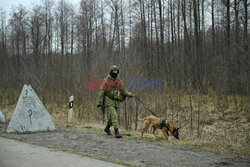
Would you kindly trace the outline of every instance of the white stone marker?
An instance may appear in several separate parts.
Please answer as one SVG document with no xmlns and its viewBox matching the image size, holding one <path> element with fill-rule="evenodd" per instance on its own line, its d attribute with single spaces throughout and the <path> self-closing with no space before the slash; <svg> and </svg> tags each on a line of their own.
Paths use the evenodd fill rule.
<svg viewBox="0 0 250 167">
<path fill-rule="evenodd" d="M 25 132 L 44 131 L 48 131 L 55 130 L 55 124 L 52 118 L 38 97 L 35 92 L 30 85 L 25 84 L 20 95 L 18 102 L 14 111 L 14 113 L 8 126 L 6 132 Z"/>
<path fill-rule="evenodd" d="M 70 96 L 69 101 L 69 105 L 68 116 L 68 120 L 67 118 L 68 123 L 72 122 L 73 111 L 74 101 L 74 96 L 72 96 L 74 95 Z"/>
<path fill-rule="evenodd" d="M 6 123 L 6 121 L 5 117 L 1 111 L 0 109 L 0 123 Z"/>
</svg>

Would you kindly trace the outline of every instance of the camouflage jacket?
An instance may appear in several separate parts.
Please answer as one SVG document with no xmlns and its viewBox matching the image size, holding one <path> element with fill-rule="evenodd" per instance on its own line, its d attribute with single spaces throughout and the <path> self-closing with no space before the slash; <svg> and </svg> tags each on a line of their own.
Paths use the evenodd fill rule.
<svg viewBox="0 0 250 167">
<path fill-rule="evenodd" d="M 99 105 L 103 105 L 104 100 L 105 100 L 105 104 L 104 105 L 108 107 L 112 106 L 113 107 L 119 107 L 120 103 L 121 102 L 125 100 L 126 96 L 132 96 L 132 93 L 128 92 L 124 87 L 124 85 L 123 80 L 119 79 L 113 79 L 108 73 L 108 75 L 103 81 L 103 83 L 101 87 L 100 86 L 99 101 Z"/>
</svg>

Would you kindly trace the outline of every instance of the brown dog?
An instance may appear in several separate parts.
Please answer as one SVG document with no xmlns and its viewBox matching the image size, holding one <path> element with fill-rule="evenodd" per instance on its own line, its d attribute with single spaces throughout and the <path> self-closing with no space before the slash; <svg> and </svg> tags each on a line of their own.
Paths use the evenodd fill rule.
<svg viewBox="0 0 250 167">
<path fill-rule="evenodd" d="M 143 137 L 143 133 L 148 129 L 151 124 L 152 124 L 153 129 L 153 133 L 155 136 L 155 130 L 157 129 L 161 129 L 162 131 L 162 132 L 166 138 L 167 140 L 168 138 L 167 136 L 169 135 L 168 131 L 170 131 L 171 134 L 177 139 L 179 139 L 179 131 L 178 133 L 179 128 L 175 128 L 175 127 L 172 122 L 171 122 L 167 120 L 161 119 L 154 116 L 148 116 L 142 119 L 137 118 L 139 119 L 138 120 L 142 122 L 145 121 L 145 126 L 141 131 L 141 137 Z"/>
</svg>

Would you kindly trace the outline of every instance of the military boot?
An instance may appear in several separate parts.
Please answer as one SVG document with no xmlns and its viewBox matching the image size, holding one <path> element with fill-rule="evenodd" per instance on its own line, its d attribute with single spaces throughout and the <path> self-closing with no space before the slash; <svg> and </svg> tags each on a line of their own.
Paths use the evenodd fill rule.
<svg viewBox="0 0 250 167">
<path fill-rule="evenodd" d="M 106 131 L 107 135 L 112 135 L 111 130 L 110 132 L 110 127 L 111 126 L 107 125 L 104 130 L 105 133 Z"/>
<path fill-rule="evenodd" d="M 122 136 L 123 135 L 119 134 L 118 128 L 115 128 L 117 129 L 113 129 L 115 130 L 115 134 L 116 138 L 122 138 Z"/>
</svg>

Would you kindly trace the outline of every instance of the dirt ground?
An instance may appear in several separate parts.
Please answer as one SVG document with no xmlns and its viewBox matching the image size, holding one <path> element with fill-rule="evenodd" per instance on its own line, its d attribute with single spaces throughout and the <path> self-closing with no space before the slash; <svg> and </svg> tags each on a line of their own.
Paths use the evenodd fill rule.
<svg viewBox="0 0 250 167">
<path fill-rule="evenodd" d="M 41 132 L 21 134 L 8 134 L 4 132 L 7 124 L 0 124 L 0 136 L 15 139 L 21 141 L 64 151 L 70 152 L 94 158 L 117 163 L 129 166 L 202 166 L 250 166 L 250 156 L 244 155 L 209 152 L 195 148 L 171 144 L 171 142 L 143 139 L 137 139 L 130 137 L 130 135 L 125 133 L 123 139 L 118 139 L 114 138 L 114 135 L 110 136 L 105 135 L 104 132 L 96 130 L 86 127 L 81 130 L 77 130 L 70 128 L 57 127 L 57 130 L 52 132 Z"/>
</svg>

